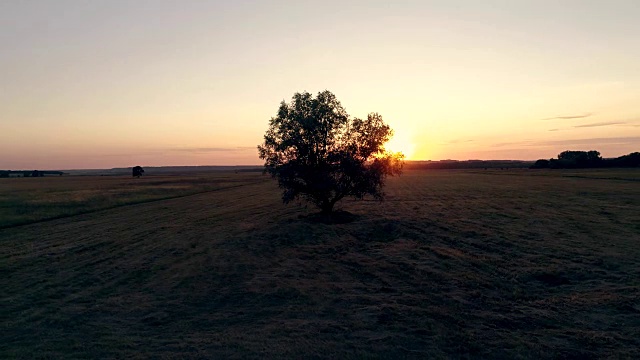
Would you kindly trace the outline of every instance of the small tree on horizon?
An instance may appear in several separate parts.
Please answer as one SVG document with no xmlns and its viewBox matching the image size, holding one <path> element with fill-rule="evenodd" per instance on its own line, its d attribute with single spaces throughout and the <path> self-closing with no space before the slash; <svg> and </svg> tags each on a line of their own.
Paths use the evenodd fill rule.
<svg viewBox="0 0 640 360">
<path fill-rule="evenodd" d="M 290 103 L 282 101 L 276 117 L 271 118 L 262 144 L 258 146 L 259 155 L 265 162 L 265 171 L 278 180 L 279 187 L 283 189 L 283 202 L 288 203 L 300 197 L 318 206 L 323 213 L 331 213 L 336 203 L 346 197 L 361 199 L 368 194 L 381 201 L 385 195 L 382 190 L 387 176 L 401 175 L 404 155 L 400 153 L 391 153 L 385 150 L 384 145 L 392 136 L 392 131 L 379 114 L 371 112 L 366 119 L 351 118 L 332 92 L 326 90 L 318 93 L 315 99 L 309 92 L 295 93 Z"/>
<path fill-rule="evenodd" d="M 132 176 L 138 178 L 144 174 L 144 171 L 142 167 L 140 166 L 136 166 L 132 168 Z"/>
</svg>

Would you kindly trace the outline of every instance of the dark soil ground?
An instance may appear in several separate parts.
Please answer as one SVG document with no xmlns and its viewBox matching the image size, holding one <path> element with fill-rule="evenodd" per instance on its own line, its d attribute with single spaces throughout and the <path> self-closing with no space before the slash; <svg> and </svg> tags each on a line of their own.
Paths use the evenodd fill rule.
<svg viewBox="0 0 640 360">
<path fill-rule="evenodd" d="M 318 221 L 313 208 L 282 205 L 274 182 L 259 175 L 243 185 L 179 198 L 125 206 L 0 230 L 0 358 L 546 358 L 640 358 L 640 171 L 576 172 L 519 170 L 515 171 L 412 171 L 388 182 L 388 201 L 346 201 L 341 204 L 343 222 Z"/>
</svg>

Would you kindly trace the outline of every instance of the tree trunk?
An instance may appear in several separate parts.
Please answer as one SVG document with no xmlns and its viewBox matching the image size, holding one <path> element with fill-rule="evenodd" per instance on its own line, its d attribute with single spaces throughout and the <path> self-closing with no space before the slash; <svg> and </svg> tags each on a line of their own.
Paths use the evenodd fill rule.
<svg viewBox="0 0 640 360">
<path fill-rule="evenodd" d="M 322 213 L 329 214 L 333 212 L 333 208 L 336 203 L 343 197 L 338 195 L 336 197 L 330 200 L 325 201 L 322 205 L 321 207 Z"/>
<path fill-rule="evenodd" d="M 334 204 L 336 203 L 332 202 L 328 202 L 330 201 L 323 203 L 321 207 L 321 212 L 324 214 L 329 214 L 332 212 Z"/>
</svg>

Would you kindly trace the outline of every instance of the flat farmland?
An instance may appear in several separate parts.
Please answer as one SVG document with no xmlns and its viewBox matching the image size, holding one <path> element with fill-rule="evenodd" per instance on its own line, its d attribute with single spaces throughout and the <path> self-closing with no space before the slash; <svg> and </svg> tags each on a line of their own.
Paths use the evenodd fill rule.
<svg viewBox="0 0 640 360">
<path fill-rule="evenodd" d="M 68 176 L 60 177 L 0 179 L 0 228 L 3 228 L 84 213 L 131 204 L 178 197 L 198 193 L 223 189 L 263 180 L 257 178 L 228 173 L 215 176 L 198 174 L 183 176 L 154 176 L 138 178 L 127 176 Z"/>
<path fill-rule="evenodd" d="M 173 198 L 88 209 L 82 213 L 46 221 L 36 217 L 0 230 L 0 358 L 499 358 L 640 358 L 640 170 L 575 171 L 527 171 L 410 171 L 388 182 L 386 202 L 344 200 L 338 207 L 353 214 L 352 222 L 333 224 L 318 222 L 313 208 L 299 204 L 283 205 L 275 182 L 259 174 L 212 174 L 199 177 L 200 184 L 220 184 L 213 188 L 198 188 Z M 6 179 L 0 182 L 0 197 L 19 203 L 47 197 L 54 178 Z M 28 180 L 32 190 L 15 195 L 18 182 Z M 71 176 L 58 185 L 73 193 Z M 107 182 L 126 180 L 107 177 L 102 189 L 115 188 Z"/>
</svg>

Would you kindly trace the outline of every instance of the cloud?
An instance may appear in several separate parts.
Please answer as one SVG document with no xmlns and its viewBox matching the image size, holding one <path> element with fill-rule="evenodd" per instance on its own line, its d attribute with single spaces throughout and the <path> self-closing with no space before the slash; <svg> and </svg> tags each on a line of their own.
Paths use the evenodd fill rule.
<svg viewBox="0 0 640 360">
<path fill-rule="evenodd" d="M 593 115 L 593 113 L 587 113 L 583 114 L 577 115 L 559 116 L 541 119 L 544 120 L 561 120 L 576 119 L 589 117 Z"/>
<path fill-rule="evenodd" d="M 617 120 L 619 121 L 611 121 L 591 123 L 585 124 L 575 125 L 569 128 L 557 128 L 549 129 L 548 131 L 552 131 L 570 130 L 573 128 L 586 128 L 597 127 L 612 126 L 635 127 L 640 127 L 640 124 L 633 120 L 627 121 L 623 121 Z"/>
<path fill-rule="evenodd" d="M 513 146 L 519 146 L 526 145 L 530 144 L 530 141 L 526 140 L 528 141 L 515 142 L 511 142 L 497 143 L 490 146 L 494 147 L 498 147 Z"/>
<path fill-rule="evenodd" d="M 472 142 L 475 140 L 469 139 L 465 140 L 461 139 L 455 139 L 457 140 L 452 140 L 448 142 L 444 143 L 443 144 L 443 145 L 452 144 L 456 144 L 463 143 Z"/>
<path fill-rule="evenodd" d="M 612 121 L 610 122 L 602 122 L 586 124 L 573 126 L 575 128 L 579 128 L 598 127 L 605 126 L 620 125 L 624 125 L 628 123 L 624 122 L 616 121 Z"/>
<path fill-rule="evenodd" d="M 173 148 L 168 150 L 173 151 L 180 152 L 201 153 L 224 152 L 245 152 L 249 150 L 255 150 L 256 148 L 252 146 L 251 147 L 247 146 L 243 146 L 239 147 L 204 147 L 182 148 Z"/>
<path fill-rule="evenodd" d="M 640 143 L 640 136 L 633 137 L 625 137 L 603 138 L 595 138 L 575 139 L 563 140 L 545 141 L 539 142 L 535 145 L 549 146 L 560 145 L 602 145 L 607 144 L 609 145 L 614 144 L 618 145 L 625 144 L 636 144 Z"/>
<path fill-rule="evenodd" d="M 492 147 L 504 147 L 508 146 L 511 147 L 515 146 L 520 147 L 533 147 L 556 146 L 560 145 L 567 146 L 587 146 L 610 145 L 634 145 L 640 143 L 640 136 L 633 137 L 625 137 L 603 138 L 593 138 L 575 139 L 559 140 L 539 141 L 525 140 L 527 141 L 502 143 L 493 144 Z"/>
</svg>

